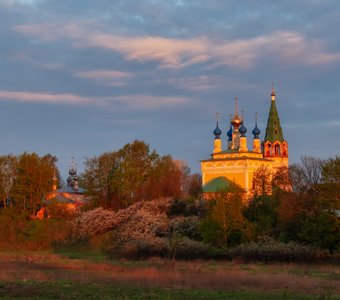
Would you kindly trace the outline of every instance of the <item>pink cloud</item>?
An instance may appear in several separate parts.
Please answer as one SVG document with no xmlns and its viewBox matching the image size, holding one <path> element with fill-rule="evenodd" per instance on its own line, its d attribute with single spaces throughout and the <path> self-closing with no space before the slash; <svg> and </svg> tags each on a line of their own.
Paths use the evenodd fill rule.
<svg viewBox="0 0 340 300">
<path fill-rule="evenodd" d="M 83 71 L 75 72 L 72 74 L 76 77 L 92 80 L 101 84 L 109 86 L 121 86 L 127 84 L 126 80 L 128 80 L 133 75 L 131 73 L 113 70 L 94 70 L 92 71 Z"/>
<path fill-rule="evenodd" d="M 87 97 L 83 97 L 78 95 L 65 93 L 59 94 L 42 93 L 34 92 L 20 92 L 0 90 L 0 99 L 5 100 L 20 102 L 35 103 L 43 103 L 66 104 L 92 104 L 93 99 Z"/>
<path fill-rule="evenodd" d="M 115 100 L 126 106 L 132 107 L 140 109 L 152 109 L 164 107 L 176 107 L 185 105 L 189 105 L 192 102 L 190 98 L 185 97 L 169 96 L 162 96 L 142 95 L 131 95 L 127 96 L 119 96 L 115 98 Z"/>
<path fill-rule="evenodd" d="M 73 23 L 46 22 L 48 23 L 35 24 L 23 25 L 17 25 L 13 27 L 13 31 L 19 32 L 25 35 L 30 36 L 42 41 L 47 42 L 55 41 L 61 39 L 68 39 L 66 38 L 74 39 L 78 39 L 86 36 L 87 30 L 83 26 L 88 23 L 81 24 Z"/>
<path fill-rule="evenodd" d="M 124 54 L 127 60 L 147 61 L 152 60 L 160 61 L 164 64 L 171 66 L 175 66 L 180 64 L 187 60 L 191 60 L 197 57 L 201 58 L 203 54 L 206 60 L 207 57 L 204 53 L 208 52 L 206 48 L 208 45 L 205 39 L 177 40 L 179 39 L 168 39 L 160 37 L 152 37 L 148 36 L 144 37 L 122 37 L 105 34 L 95 34 L 88 36 L 84 39 L 77 42 L 75 46 L 82 47 L 98 47 L 113 50 Z"/>
<path fill-rule="evenodd" d="M 0 90 L 0 100 L 8 101 L 12 101 L 24 103 L 37 103 L 71 105 L 81 105 L 104 106 L 114 106 L 127 107 L 137 109 L 156 109 L 164 107 L 173 107 L 190 104 L 192 99 L 186 97 L 168 96 L 138 95 L 129 95 L 109 97 L 98 97 L 94 98 L 79 96 L 79 95 L 63 93 L 59 94 L 55 94 L 34 92 L 23 92 Z"/>
<path fill-rule="evenodd" d="M 226 78 L 225 76 L 217 75 L 200 75 L 202 76 L 184 77 L 179 78 L 173 77 L 168 79 L 167 82 L 170 84 L 185 90 L 189 90 L 198 92 L 212 90 L 216 91 L 222 89 L 224 90 L 229 89 L 252 90 L 258 87 L 254 84 L 247 84 L 232 78 Z"/>
<path fill-rule="evenodd" d="M 126 72 L 111 70 L 94 70 L 92 71 L 82 71 L 76 72 L 73 74 L 77 77 L 96 80 L 109 79 L 123 78 L 127 78 L 131 77 L 131 74 Z"/>
<path fill-rule="evenodd" d="M 104 33 L 100 30 L 88 29 L 87 24 L 67 23 L 69 24 L 48 23 L 44 24 L 15 26 L 14 30 L 21 33 L 46 42 L 50 42 L 60 39 L 69 39 L 74 47 L 92 47 L 105 49 L 121 53 L 127 60 L 142 61 L 160 61 L 159 68 L 184 68 L 191 65 L 208 62 L 212 65 L 226 65 L 238 68 L 252 68 L 258 60 L 270 57 L 276 60 L 303 65 L 319 65 L 331 63 L 340 60 L 340 53 L 328 52 L 320 41 L 307 38 L 297 32 L 285 31 L 279 31 L 252 38 L 231 40 L 211 40 L 205 37 L 200 37 L 188 39 L 173 39 L 156 36 L 148 36 L 136 37 L 120 36 Z"/>
</svg>

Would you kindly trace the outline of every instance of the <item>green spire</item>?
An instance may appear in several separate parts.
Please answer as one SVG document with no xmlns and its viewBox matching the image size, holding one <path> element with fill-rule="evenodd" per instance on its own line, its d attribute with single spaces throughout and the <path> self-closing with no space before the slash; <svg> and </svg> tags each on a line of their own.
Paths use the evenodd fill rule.
<svg viewBox="0 0 340 300">
<path fill-rule="evenodd" d="M 278 141 L 283 142 L 284 140 L 282 129 L 275 102 L 275 91 L 273 86 L 271 97 L 271 103 L 268 120 L 267 124 L 265 137 L 264 141 L 268 141 L 273 142 Z"/>
</svg>

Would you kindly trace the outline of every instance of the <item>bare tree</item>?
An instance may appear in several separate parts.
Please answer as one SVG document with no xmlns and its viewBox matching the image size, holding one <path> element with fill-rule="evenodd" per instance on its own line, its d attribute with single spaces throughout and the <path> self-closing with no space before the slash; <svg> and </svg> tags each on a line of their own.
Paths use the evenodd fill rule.
<svg viewBox="0 0 340 300">
<path fill-rule="evenodd" d="M 272 179 L 273 175 L 269 168 L 266 165 L 262 165 L 257 168 L 253 175 L 252 186 L 252 193 L 255 195 L 267 195 L 271 194 L 272 190 Z"/>
<path fill-rule="evenodd" d="M 0 196 L 2 200 L 4 208 L 5 206 L 5 209 L 9 203 L 11 206 L 10 194 L 13 184 L 14 179 L 15 179 L 17 163 L 17 158 L 13 155 L 6 155 L 4 156 L 0 156 Z"/>
<path fill-rule="evenodd" d="M 291 165 L 289 171 L 290 177 L 292 184 L 294 192 L 300 192 L 305 191 L 310 189 L 317 184 L 321 183 L 322 176 L 322 172 L 324 161 L 321 159 L 310 156 L 301 156 L 301 163 Z"/>
</svg>

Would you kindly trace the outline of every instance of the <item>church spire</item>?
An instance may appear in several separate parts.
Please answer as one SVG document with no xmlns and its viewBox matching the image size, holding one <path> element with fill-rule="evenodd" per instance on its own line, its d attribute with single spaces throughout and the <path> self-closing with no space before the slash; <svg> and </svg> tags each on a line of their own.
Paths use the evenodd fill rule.
<svg viewBox="0 0 340 300">
<path fill-rule="evenodd" d="M 283 143 L 284 139 L 281 124 L 280 126 L 280 121 L 278 113 L 276 106 L 275 96 L 275 92 L 274 87 L 272 87 L 271 100 L 271 104 L 269 114 L 264 141 L 268 141 L 273 142 L 278 141 Z"/>
<path fill-rule="evenodd" d="M 234 150 L 238 150 L 240 147 L 240 135 L 239 128 L 242 124 L 242 121 L 238 115 L 238 97 L 236 97 L 235 100 L 235 113 L 231 123 L 233 126 L 232 141 L 232 145 L 231 149 Z"/>
<path fill-rule="evenodd" d="M 274 101 L 275 101 L 275 96 L 276 96 L 275 92 L 274 83 L 272 83 L 272 87 L 271 100 Z"/>
<path fill-rule="evenodd" d="M 282 158 L 285 158 L 288 167 L 288 144 L 285 140 L 283 134 L 278 113 L 276 106 L 274 85 L 272 85 L 271 102 L 269 114 L 264 141 L 263 142 L 263 153 L 264 157 L 278 159 L 280 162 Z"/>
<path fill-rule="evenodd" d="M 52 190 L 55 191 L 57 190 L 57 184 L 58 178 L 57 180 L 55 169 L 54 170 L 54 174 L 52 178 L 53 185 L 52 186 Z"/>
</svg>

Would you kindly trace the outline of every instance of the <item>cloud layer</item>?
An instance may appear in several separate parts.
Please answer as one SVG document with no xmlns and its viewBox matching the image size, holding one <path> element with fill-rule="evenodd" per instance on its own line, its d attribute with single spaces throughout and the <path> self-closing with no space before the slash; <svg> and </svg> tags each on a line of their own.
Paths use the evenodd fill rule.
<svg viewBox="0 0 340 300">
<path fill-rule="evenodd" d="M 221 40 L 213 40 L 206 37 L 200 37 L 189 39 L 174 39 L 157 36 L 145 36 L 139 37 L 121 36 L 90 30 L 74 23 L 65 24 L 53 23 L 45 23 L 30 25 L 16 25 L 13 30 L 43 42 L 51 42 L 68 39 L 74 48 L 83 48 L 87 47 L 104 49 L 122 54 L 126 60 L 131 60 L 140 62 L 149 61 L 158 61 L 161 68 L 184 68 L 192 65 L 206 63 L 231 66 L 237 68 L 252 68 L 258 60 L 269 58 L 287 63 L 297 64 L 304 66 L 329 64 L 340 60 L 340 52 L 328 51 L 321 41 L 316 39 L 309 39 L 295 31 L 278 31 L 267 34 L 245 39 Z"/>
<path fill-rule="evenodd" d="M 278 108 L 285 136 L 290 144 L 290 159 L 296 162 L 303 153 L 327 158 L 340 148 L 340 142 L 333 138 L 339 130 L 340 96 L 340 44 L 337 30 L 340 26 L 340 1 L 290 1 L 246 0 L 242 1 L 198 0 L 140 0 L 94 1 L 72 0 L 2 0 L 0 4 L 0 68 L 0 137 L 5 141 L 1 153 L 28 151 L 44 151 L 55 153 L 60 159 L 61 169 L 67 170 L 69 156 L 89 156 L 117 148 L 134 139 L 143 139 L 159 151 L 188 161 L 194 171 L 199 171 L 199 160 L 208 157 L 212 148 L 213 130 L 216 112 L 221 112 L 221 126 L 224 143 L 235 96 L 239 97 L 240 109 L 244 110 L 246 124 L 249 134 L 254 123 L 255 111 L 259 116 L 259 125 L 264 133 L 270 101 L 271 82 L 275 82 Z M 252 137 L 248 134 L 249 143 Z"/>
</svg>

